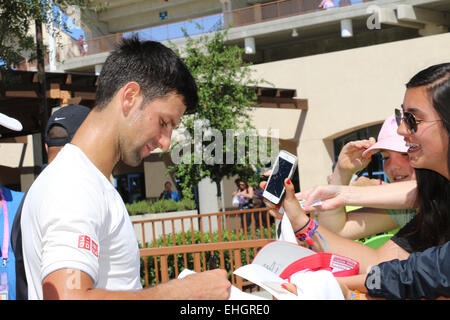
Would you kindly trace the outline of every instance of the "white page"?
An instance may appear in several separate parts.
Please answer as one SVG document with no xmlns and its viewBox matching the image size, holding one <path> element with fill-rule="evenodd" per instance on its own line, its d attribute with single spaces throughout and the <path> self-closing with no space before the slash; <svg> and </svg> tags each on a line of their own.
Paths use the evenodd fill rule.
<svg viewBox="0 0 450 320">
<path fill-rule="evenodd" d="M 298 297 L 287 290 L 281 287 L 281 284 L 288 282 L 279 277 L 275 274 L 262 266 L 257 264 L 250 264 L 241 267 L 235 270 L 234 274 L 246 279 L 258 285 L 267 291 L 275 297 L 280 300 L 288 300 L 297 299 Z"/>
</svg>

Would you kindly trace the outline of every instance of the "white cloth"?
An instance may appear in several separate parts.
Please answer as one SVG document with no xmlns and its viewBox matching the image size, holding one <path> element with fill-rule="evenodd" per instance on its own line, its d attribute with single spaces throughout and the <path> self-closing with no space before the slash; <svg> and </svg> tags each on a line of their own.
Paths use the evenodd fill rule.
<svg viewBox="0 0 450 320">
<path fill-rule="evenodd" d="M 290 242 L 296 244 L 298 244 L 297 240 L 294 233 L 292 226 L 289 219 L 286 214 L 283 214 L 283 217 L 281 221 L 277 220 L 277 229 L 281 227 L 281 232 L 279 236 L 277 234 L 277 240 L 285 241 Z"/>
<path fill-rule="evenodd" d="M 38 177 L 27 194 L 23 209 L 21 222 L 24 259 L 29 299 L 42 299 L 43 295 L 41 282 L 46 276 L 57 270 L 67 268 L 76 269 L 88 274 L 93 280 L 95 288 L 111 290 L 136 290 L 142 288 L 140 281 L 140 259 L 137 239 L 125 206 L 119 194 L 107 178 L 103 175 L 76 145 L 67 144 L 53 161 Z M 74 274 L 73 283 L 67 285 L 76 285 L 76 275 Z"/>
<path fill-rule="evenodd" d="M 320 270 L 313 272 L 298 272 L 291 276 L 290 281 L 296 285 L 298 298 L 296 299 L 305 300 L 345 300 L 341 289 L 336 279 L 330 271 Z"/>
<path fill-rule="evenodd" d="M 257 264 L 249 264 L 236 269 L 233 273 L 254 283 L 266 290 L 279 300 L 343 300 L 344 297 L 337 281 L 331 272 L 323 270 L 312 272 L 297 272 L 290 277 L 290 282 L 296 285 L 297 289 L 297 296 L 291 293 L 282 287 L 282 283 L 287 283 L 287 281 L 282 279 L 274 273 L 262 266 Z"/>
<path fill-rule="evenodd" d="M 239 196 L 235 195 L 234 197 L 233 195 L 232 202 L 232 206 L 237 208 L 237 206 L 238 208 L 240 203 L 239 198 Z"/>
</svg>

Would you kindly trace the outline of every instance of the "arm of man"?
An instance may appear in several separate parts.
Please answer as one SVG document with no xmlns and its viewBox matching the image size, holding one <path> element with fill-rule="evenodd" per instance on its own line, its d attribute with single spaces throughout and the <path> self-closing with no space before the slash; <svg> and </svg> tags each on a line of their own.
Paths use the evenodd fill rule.
<svg viewBox="0 0 450 320">
<path fill-rule="evenodd" d="M 94 288 L 94 283 L 92 279 L 88 274 L 78 270 L 70 269 L 60 269 L 49 274 L 42 282 L 43 294 L 43 299 L 104 300 L 140 300 L 155 299 L 160 300 L 165 299 L 169 300 L 188 299 L 202 300 L 206 299 L 219 300 L 228 299 L 231 285 L 227 278 L 227 271 L 220 269 L 216 269 L 200 273 L 193 274 L 181 279 L 175 279 L 147 289 L 131 291 L 112 291 Z"/>
</svg>

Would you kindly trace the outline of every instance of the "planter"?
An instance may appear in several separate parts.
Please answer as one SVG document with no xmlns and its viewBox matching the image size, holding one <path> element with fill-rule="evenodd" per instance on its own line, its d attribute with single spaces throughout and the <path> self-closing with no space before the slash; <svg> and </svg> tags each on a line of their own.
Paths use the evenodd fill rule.
<svg viewBox="0 0 450 320">
<path fill-rule="evenodd" d="M 154 220 L 143 223 L 144 227 L 145 242 L 150 243 L 154 237 L 157 239 L 163 236 L 163 221 L 164 223 L 164 233 L 166 236 L 173 233 L 172 228 L 172 221 L 174 221 L 173 225 L 176 233 L 182 232 L 183 229 L 181 224 L 183 220 L 184 232 L 191 230 L 191 219 L 180 219 L 183 217 L 190 216 L 198 214 L 197 210 L 189 210 L 187 211 L 181 211 L 161 213 L 146 214 L 130 216 L 137 238 L 138 242 L 144 245 L 143 240 L 143 236 L 142 223 L 137 223 L 141 221 Z M 198 230 L 198 219 L 194 218 L 192 223 L 194 230 Z M 160 220 L 167 218 L 173 218 L 165 221 Z M 153 230 L 153 226 L 154 224 L 154 233 Z"/>
</svg>

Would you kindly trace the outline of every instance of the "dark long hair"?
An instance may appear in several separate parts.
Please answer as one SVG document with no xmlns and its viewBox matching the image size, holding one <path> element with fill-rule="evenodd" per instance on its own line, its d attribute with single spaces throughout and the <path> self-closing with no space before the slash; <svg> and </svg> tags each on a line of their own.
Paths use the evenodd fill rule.
<svg viewBox="0 0 450 320">
<path fill-rule="evenodd" d="M 415 169 L 418 189 L 418 203 L 419 207 L 417 228 L 415 232 L 419 234 L 421 250 L 425 249 L 432 246 L 441 245 L 450 240 L 450 181 L 445 177 L 434 171 L 426 169 Z M 411 88 L 424 86 L 432 99 L 433 106 L 442 120 L 448 135 L 450 138 L 450 63 L 435 65 L 419 72 L 406 84 L 406 88 Z M 447 164 L 450 173 L 450 139 L 447 157 Z"/>
</svg>

